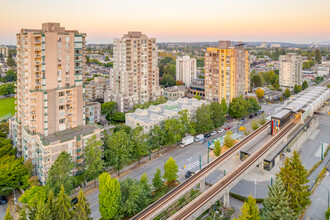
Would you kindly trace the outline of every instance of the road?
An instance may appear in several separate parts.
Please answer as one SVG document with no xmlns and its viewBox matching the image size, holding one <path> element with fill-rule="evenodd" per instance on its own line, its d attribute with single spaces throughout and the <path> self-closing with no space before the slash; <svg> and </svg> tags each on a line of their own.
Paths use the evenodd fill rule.
<svg viewBox="0 0 330 220">
<path fill-rule="evenodd" d="M 187 170 L 195 171 L 199 170 L 200 163 L 198 158 L 201 156 L 202 167 L 207 163 L 207 142 L 203 144 L 199 143 L 194 143 L 191 145 L 184 148 L 179 148 L 157 158 L 134 170 L 134 172 L 131 172 L 126 175 L 120 177 L 119 180 L 129 177 L 136 179 L 139 179 L 145 172 L 150 180 L 152 179 L 157 168 L 160 168 L 162 172 L 165 163 L 169 157 L 173 157 L 177 164 L 179 169 L 179 175 L 178 179 L 181 183 L 185 180 L 184 176 Z M 98 199 L 99 192 L 98 189 L 91 193 L 86 196 L 90 205 L 92 213 L 91 217 L 94 219 L 100 218 Z M 281 105 L 279 104 L 271 104 L 269 105 L 262 105 L 262 110 L 264 110 L 266 114 L 271 113 L 272 115 L 275 113 L 275 109 Z M 208 138 L 207 141 L 209 141 L 222 136 L 226 134 L 227 131 L 224 131 Z M 236 121 L 231 123 L 224 124 L 233 126 L 230 130 L 235 133 L 237 129 L 237 125 Z M 251 126 L 251 119 L 247 118 L 247 121 L 242 125 L 246 127 Z M 216 175 L 212 175 L 209 180 L 213 182 L 220 177 Z M 254 188 L 254 182 L 253 185 Z M 264 192 L 261 193 L 264 194 Z"/>
<path fill-rule="evenodd" d="M 312 202 L 305 215 L 304 218 L 305 219 L 325 219 L 325 213 L 327 209 L 328 203 L 328 192 L 326 188 L 327 186 L 330 191 L 330 181 L 329 172 L 323 181 L 322 181 L 321 185 L 317 186 L 317 187 L 311 197 Z"/>
</svg>

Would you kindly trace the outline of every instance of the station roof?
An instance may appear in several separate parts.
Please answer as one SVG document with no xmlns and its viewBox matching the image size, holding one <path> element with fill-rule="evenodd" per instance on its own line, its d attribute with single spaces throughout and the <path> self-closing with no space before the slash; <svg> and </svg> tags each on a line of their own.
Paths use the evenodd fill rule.
<svg viewBox="0 0 330 220">
<path fill-rule="evenodd" d="M 276 114 L 272 116 L 272 118 L 276 118 L 281 119 L 291 113 L 291 110 L 287 109 L 283 109 L 277 113 Z"/>
</svg>

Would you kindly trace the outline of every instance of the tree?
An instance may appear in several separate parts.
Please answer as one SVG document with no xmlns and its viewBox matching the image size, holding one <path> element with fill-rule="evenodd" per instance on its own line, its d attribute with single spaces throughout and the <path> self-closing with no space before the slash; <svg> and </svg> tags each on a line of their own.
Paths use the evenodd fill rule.
<svg viewBox="0 0 330 220">
<path fill-rule="evenodd" d="M 110 61 L 109 57 L 107 55 L 105 58 L 105 61 Z"/>
<path fill-rule="evenodd" d="M 84 158 L 84 165 L 85 169 L 84 171 L 84 175 L 88 181 L 89 180 L 94 179 L 94 188 L 96 185 L 96 179 L 103 170 L 104 168 L 104 162 L 102 159 L 102 154 L 101 150 L 102 142 L 101 140 L 96 140 L 96 136 L 94 134 L 91 139 L 88 139 L 85 149 Z"/>
<path fill-rule="evenodd" d="M 298 85 L 296 83 L 294 86 L 294 93 L 296 94 L 300 92 L 299 89 Z"/>
<path fill-rule="evenodd" d="M 234 134 L 230 131 L 228 131 L 225 136 L 224 139 L 224 145 L 228 147 L 229 148 L 231 148 L 233 145 L 234 147 L 235 141 L 232 137 L 232 134 Z"/>
<path fill-rule="evenodd" d="M 289 89 L 287 88 L 286 88 L 283 94 L 285 98 L 287 98 L 291 96 L 291 93 Z"/>
<path fill-rule="evenodd" d="M 224 115 L 226 115 L 226 114 L 228 110 L 228 109 L 225 98 L 224 97 L 221 101 L 221 108 Z"/>
<path fill-rule="evenodd" d="M 277 175 L 283 182 L 285 189 L 289 195 L 290 207 L 296 214 L 299 214 L 306 206 L 310 204 L 310 200 L 309 198 L 312 193 L 308 191 L 309 185 L 305 185 L 310 181 L 307 179 L 308 173 L 305 168 L 302 164 L 299 153 L 295 150 L 291 158 L 287 158 L 284 163 L 284 166 L 280 168 L 280 172 Z"/>
<path fill-rule="evenodd" d="M 270 85 L 276 82 L 276 81 L 278 77 L 278 76 L 272 69 L 271 71 L 265 72 L 262 73 L 262 75 L 264 79 L 267 83 L 269 85 Z"/>
<path fill-rule="evenodd" d="M 47 210 L 47 207 L 46 207 L 44 202 L 43 201 L 39 201 L 37 204 L 36 209 L 34 214 L 34 218 L 31 219 L 41 220 L 44 219 L 48 219 L 50 213 L 54 211 L 55 210 Z M 62 219 L 64 220 L 64 218 L 56 218 L 58 219 Z M 65 219 L 67 219 L 66 217 Z"/>
<path fill-rule="evenodd" d="M 20 159 L 15 158 L 15 155 L 5 155 L 0 158 L 0 191 L 3 189 L 7 188 L 20 189 L 24 189 L 28 187 L 29 186 L 29 182 L 28 181 L 30 177 L 27 169 L 24 165 L 23 162 L 24 158 L 18 158 Z M 3 195 L 8 195 L 12 193 L 12 191 L 7 189 L 2 191 Z"/>
<path fill-rule="evenodd" d="M 39 202 L 40 201 L 45 202 L 47 198 L 47 194 L 46 189 L 44 186 L 32 186 L 31 188 L 25 191 L 19 199 L 19 201 L 32 207 L 33 206 L 35 205 L 35 201 Z"/>
<path fill-rule="evenodd" d="M 90 59 L 88 55 L 86 55 L 86 63 L 89 67 L 90 65 Z"/>
<path fill-rule="evenodd" d="M 133 143 L 132 148 L 133 148 L 132 152 L 135 157 L 136 158 L 138 159 L 138 163 L 140 164 L 140 160 L 142 156 L 146 155 L 148 152 L 148 146 L 146 141 L 147 137 L 147 135 L 145 134 L 142 126 L 138 125 L 137 127 L 132 130 L 132 137 Z"/>
<path fill-rule="evenodd" d="M 10 209 L 8 205 L 7 208 L 6 214 L 4 218 L 4 220 L 13 220 L 13 218 L 10 212 Z"/>
<path fill-rule="evenodd" d="M 180 119 L 176 118 L 172 118 L 165 120 L 163 124 L 163 128 L 165 133 L 165 139 L 167 142 L 167 144 L 171 144 L 179 141 L 182 137 L 186 130 L 185 126 L 181 123 Z"/>
<path fill-rule="evenodd" d="M 220 145 L 220 141 L 215 141 L 214 143 L 214 147 L 213 152 L 217 157 L 220 156 L 221 152 L 222 149 Z"/>
<path fill-rule="evenodd" d="M 310 62 L 308 61 L 304 62 L 303 63 L 303 69 L 305 70 L 306 69 L 310 69 Z"/>
<path fill-rule="evenodd" d="M 211 117 L 212 114 L 210 105 L 202 104 L 195 112 L 196 127 L 196 131 L 200 133 L 204 133 L 213 129 L 214 127 Z"/>
<path fill-rule="evenodd" d="M 233 117 L 236 118 L 241 118 L 249 113 L 247 108 L 249 104 L 243 97 L 244 96 L 240 96 L 236 98 L 233 98 L 231 104 L 230 102 L 228 114 Z"/>
<path fill-rule="evenodd" d="M 256 91 L 255 89 L 255 92 L 257 96 L 257 97 L 261 98 L 264 97 L 264 90 L 260 88 L 259 87 Z"/>
<path fill-rule="evenodd" d="M 325 214 L 326 220 L 329 220 L 330 218 L 330 207 L 329 207 Z M 330 56 L 330 55 L 329 54 L 329 56 Z"/>
<path fill-rule="evenodd" d="M 100 175 L 99 180 L 99 189 L 100 193 L 98 197 L 99 197 L 99 210 L 103 219 L 112 219 L 118 216 L 119 214 L 121 197 L 121 193 L 119 181 L 116 179 L 112 179 L 109 173 L 104 173 Z"/>
<path fill-rule="evenodd" d="M 198 94 L 196 93 L 198 92 L 196 92 L 193 98 L 198 99 L 196 100 L 201 100 L 201 96 Z"/>
<path fill-rule="evenodd" d="M 318 49 L 316 49 L 315 54 L 315 60 L 319 63 L 317 64 L 321 64 L 322 60 L 322 56 L 320 50 Z"/>
<path fill-rule="evenodd" d="M 24 204 L 19 214 L 19 216 L 18 220 L 28 220 L 26 211 L 26 207 Z"/>
<path fill-rule="evenodd" d="M 50 220 L 56 220 L 56 216 L 53 212 L 54 209 L 55 211 L 55 202 L 54 195 L 51 189 L 48 194 L 48 198 L 46 204 L 46 209 L 50 212 L 47 214 L 49 214 L 47 218 Z"/>
<path fill-rule="evenodd" d="M 16 67 L 16 63 L 14 59 L 9 57 L 8 55 L 7 61 L 7 65 L 12 68 L 15 67 Z"/>
<path fill-rule="evenodd" d="M 255 98 L 248 98 L 247 101 L 248 101 L 248 105 L 245 107 L 247 107 L 247 111 L 250 113 L 256 112 L 260 110 L 261 108 L 260 104 L 259 104 Z"/>
<path fill-rule="evenodd" d="M 110 116 L 109 118 L 109 115 L 107 115 L 107 119 L 108 121 L 110 117 L 111 119 L 112 121 L 121 122 L 125 122 L 125 113 L 117 111 L 114 111 Z"/>
<path fill-rule="evenodd" d="M 150 143 L 152 147 L 157 148 L 159 148 L 161 145 L 163 139 L 165 139 L 164 130 L 165 129 L 160 129 L 162 128 L 158 125 L 156 125 L 150 130 L 149 134 L 150 140 L 149 138 L 149 143 Z"/>
<path fill-rule="evenodd" d="M 130 177 L 125 179 L 120 182 L 120 187 L 122 191 L 121 204 L 121 209 L 122 215 L 123 213 L 125 217 L 130 217 L 142 210 L 144 207 L 143 208 L 144 201 L 141 200 L 145 199 L 145 197 L 143 188 L 141 184 L 136 180 L 134 180 Z"/>
<path fill-rule="evenodd" d="M 302 86 L 300 84 L 298 87 L 298 91 L 301 92 L 302 90 Z"/>
<path fill-rule="evenodd" d="M 226 120 L 225 115 L 222 111 L 222 107 L 220 103 L 216 102 L 212 102 L 210 105 L 211 115 L 211 119 L 213 122 L 214 128 L 216 128 L 220 127 L 224 124 L 225 120 Z"/>
<path fill-rule="evenodd" d="M 256 74 L 252 74 L 254 75 L 251 75 L 251 80 L 253 87 L 262 87 L 262 80 L 260 76 L 261 75 Z"/>
<path fill-rule="evenodd" d="M 64 220 L 66 220 L 72 218 L 74 215 L 74 211 L 71 210 L 72 206 L 71 205 L 70 198 L 66 195 L 65 190 L 63 184 L 62 184 L 58 195 L 55 204 L 55 209 L 51 211 L 53 211 L 57 219 Z"/>
<path fill-rule="evenodd" d="M 74 163 L 72 160 L 72 156 L 65 151 L 63 151 L 57 158 L 53 165 L 51 167 L 49 171 L 46 183 L 46 187 L 54 192 L 55 195 L 57 195 L 61 189 L 62 184 L 64 189 L 65 188 L 67 194 L 69 195 L 74 187 L 73 182 L 73 180 L 71 176 L 71 171 L 74 167 Z"/>
<path fill-rule="evenodd" d="M 88 203 L 86 198 L 83 193 L 82 189 L 80 189 L 79 194 L 77 198 L 78 199 L 78 203 L 74 206 L 74 210 L 76 215 L 76 218 L 79 220 L 90 220 L 93 219 L 89 217 L 91 213 L 91 209 L 89 207 L 89 203 Z"/>
<path fill-rule="evenodd" d="M 302 85 L 302 90 L 304 90 L 308 88 L 309 86 L 307 81 L 304 81 Z"/>
<path fill-rule="evenodd" d="M 256 204 L 256 200 L 250 195 L 247 201 L 245 201 L 241 209 L 241 214 L 238 218 L 237 220 L 260 220 L 260 217 L 258 207 Z"/>
<path fill-rule="evenodd" d="M 164 173 L 163 178 L 166 179 L 167 183 L 170 185 L 176 181 L 178 176 L 177 174 L 178 172 L 178 167 L 175 161 L 171 156 L 167 161 L 164 166 Z"/>
<path fill-rule="evenodd" d="M 178 113 L 179 115 L 179 122 L 183 125 L 184 129 L 182 133 L 182 136 L 186 134 L 187 133 L 193 134 L 195 133 L 195 129 L 194 124 L 191 120 L 191 119 L 187 110 L 182 110 Z"/>
<path fill-rule="evenodd" d="M 105 141 L 107 142 L 106 147 L 104 150 L 106 162 L 111 166 L 113 167 L 115 171 L 117 171 L 119 177 L 120 173 L 120 171 L 123 167 L 123 165 L 128 161 L 129 151 L 131 144 L 130 136 L 126 133 L 123 131 L 119 131 L 112 134 L 114 135 L 109 136 L 107 140 Z"/>
<path fill-rule="evenodd" d="M 259 128 L 259 124 L 258 124 L 257 120 L 253 120 L 251 123 L 251 126 L 252 130 L 257 130 Z"/>
<path fill-rule="evenodd" d="M 154 173 L 154 178 L 152 180 L 153 186 L 156 191 L 160 190 L 163 187 L 164 183 L 161 176 L 161 172 L 159 168 L 157 168 L 156 171 L 155 175 Z"/>
<path fill-rule="evenodd" d="M 8 83 L 0 85 L 0 95 L 4 95 L 15 94 L 15 90 L 16 86 L 15 87 L 14 83 Z"/>
<path fill-rule="evenodd" d="M 171 74 L 164 74 L 161 79 L 160 82 L 160 84 L 166 87 L 170 87 L 175 85 L 176 83 L 175 79 L 174 78 Z"/>
<path fill-rule="evenodd" d="M 279 220 L 277 219 L 294 220 L 295 218 L 295 214 L 294 213 L 289 206 L 290 202 L 289 201 L 289 197 L 284 187 L 284 185 L 281 179 L 282 178 L 277 178 L 274 184 L 270 187 L 268 187 L 269 189 L 268 194 L 263 203 L 264 208 L 261 209 L 261 219 L 268 220 Z"/>
<path fill-rule="evenodd" d="M 143 199 L 140 200 L 142 209 L 148 205 L 150 201 L 151 193 L 151 187 L 149 183 L 148 177 L 147 177 L 146 173 L 143 173 L 139 182 L 139 183 L 143 190 L 143 194 L 142 195 Z"/>
<path fill-rule="evenodd" d="M 106 115 L 111 115 L 116 108 L 116 102 L 106 102 L 102 104 L 101 105 L 101 114 Z"/>
</svg>

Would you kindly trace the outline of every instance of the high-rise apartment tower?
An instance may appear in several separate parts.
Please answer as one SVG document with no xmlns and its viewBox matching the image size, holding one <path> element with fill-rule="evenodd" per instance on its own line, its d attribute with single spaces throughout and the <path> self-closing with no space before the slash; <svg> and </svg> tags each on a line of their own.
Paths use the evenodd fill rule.
<svg viewBox="0 0 330 220">
<path fill-rule="evenodd" d="M 157 47 L 155 38 L 149 38 L 140 32 L 129 32 L 122 37 L 123 38 L 114 39 L 114 63 L 113 70 L 110 76 L 110 100 L 117 102 L 117 109 L 122 112 L 126 112 L 132 109 L 134 104 L 141 104 L 155 99 L 160 95 L 159 78 L 159 72 L 157 58 Z"/>
<path fill-rule="evenodd" d="M 192 81 L 193 80 L 197 78 L 196 58 L 190 58 L 189 56 L 185 56 L 176 59 L 176 80 L 184 82 L 186 86 L 190 86 L 190 85 Z"/>
<path fill-rule="evenodd" d="M 289 53 L 286 55 L 280 55 L 279 59 L 280 63 L 279 72 L 279 83 L 281 87 L 286 87 L 293 88 L 296 83 L 298 86 L 302 84 L 302 56 L 298 55 L 294 53 Z"/>
<path fill-rule="evenodd" d="M 207 48 L 205 56 L 205 99 L 208 101 L 222 102 L 221 101 L 224 97 L 227 103 L 228 103 L 234 98 L 240 95 L 246 95 L 248 91 L 249 85 L 249 55 L 248 51 L 243 48 L 243 44 L 240 43 L 234 46 L 232 45 L 230 41 L 219 41 L 218 47 Z"/>
<path fill-rule="evenodd" d="M 82 163 L 81 158 L 85 142 L 93 135 L 100 137 L 100 128 L 86 123 L 85 114 L 84 85 L 83 87 L 84 64 L 83 59 L 85 40 L 86 35 L 74 30 L 67 30 L 58 23 L 43 23 L 41 29 L 22 29 L 17 35 L 17 75 L 16 114 L 10 121 L 10 135 L 14 143 L 18 150 L 18 155 L 24 157 L 24 159 L 32 159 L 36 174 L 41 182 L 45 182 L 49 169 L 58 156 L 62 151 L 66 151 L 72 155 L 73 159 L 78 165 Z M 75 172 L 79 170 L 79 166 L 72 171 Z"/>
</svg>

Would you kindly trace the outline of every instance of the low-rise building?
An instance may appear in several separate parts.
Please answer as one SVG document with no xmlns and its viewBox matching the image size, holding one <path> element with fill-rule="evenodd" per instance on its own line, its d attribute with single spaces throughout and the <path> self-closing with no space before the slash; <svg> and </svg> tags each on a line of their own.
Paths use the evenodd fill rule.
<svg viewBox="0 0 330 220">
<path fill-rule="evenodd" d="M 205 100 L 205 84 L 204 79 L 200 78 L 199 79 L 193 80 L 193 81 L 190 86 L 191 87 L 188 87 L 186 96 L 190 98 L 192 98 L 196 95 L 200 97 L 201 97 L 202 100 Z"/>
<path fill-rule="evenodd" d="M 106 93 L 106 91 L 110 89 L 110 82 L 107 78 L 103 77 L 96 77 L 87 84 L 85 86 L 86 101 L 88 102 L 92 102 L 97 100 L 104 101 L 104 97 Z"/>
<path fill-rule="evenodd" d="M 176 99 L 185 97 L 186 90 L 186 86 L 171 86 L 173 87 L 169 87 L 163 90 L 162 89 L 161 95 L 165 97 L 165 99 L 173 101 L 178 100 Z"/>
<path fill-rule="evenodd" d="M 324 76 L 328 76 L 329 74 L 329 66 L 320 66 L 318 67 L 317 68 L 317 76 L 321 76 L 320 77 Z"/>
<path fill-rule="evenodd" d="M 133 129 L 139 125 L 143 127 L 144 130 L 147 134 L 155 125 L 159 125 L 163 121 L 170 118 L 178 116 L 178 113 L 183 110 L 187 110 L 189 115 L 192 117 L 197 109 L 203 104 L 207 102 L 203 100 L 199 100 L 192 98 L 193 99 L 185 98 L 180 98 L 175 101 L 167 101 L 166 103 L 162 104 L 156 106 L 152 105 L 147 109 L 136 109 L 134 113 L 127 113 L 125 116 L 125 124 Z"/>
<path fill-rule="evenodd" d="M 91 123 L 96 123 L 100 122 L 101 118 L 101 104 L 97 102 L 91 102 L 86 104 L 86 116 L 87 120 Z"/>
</svg>

